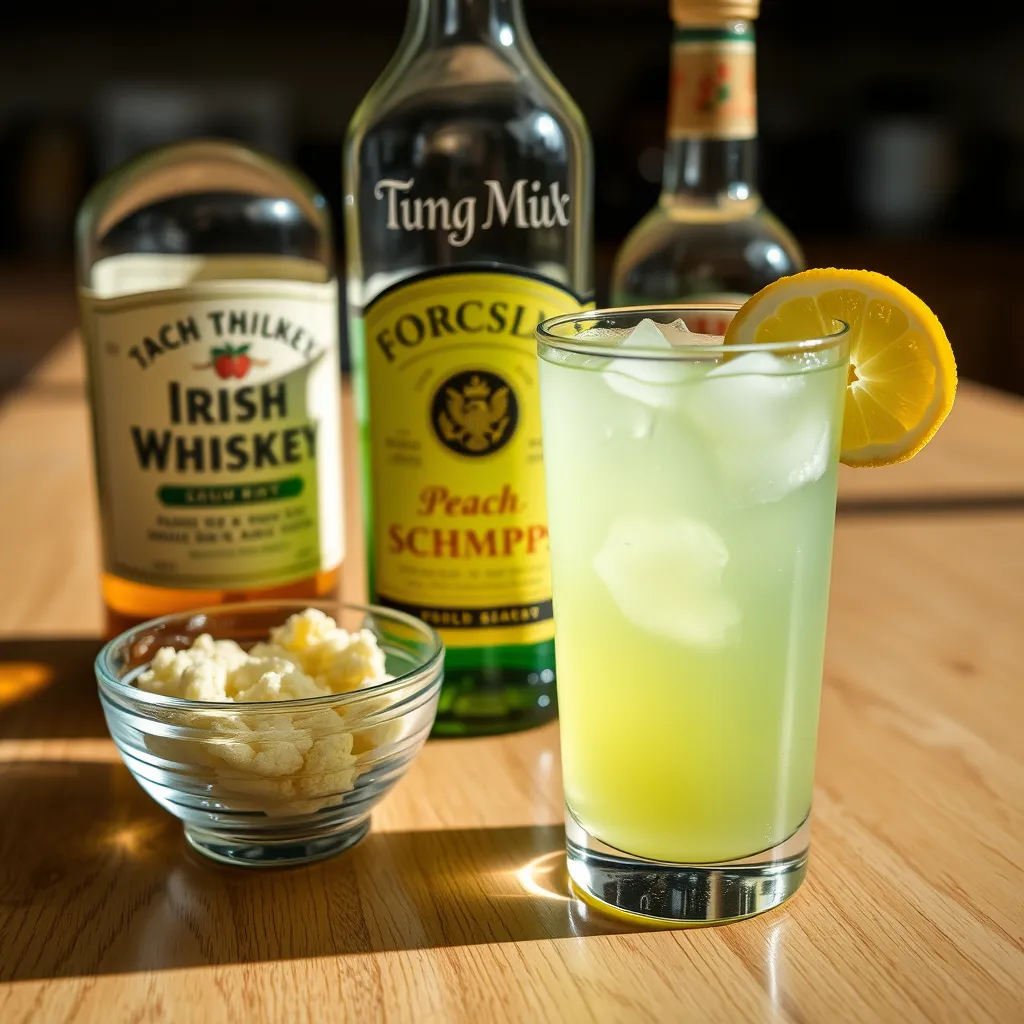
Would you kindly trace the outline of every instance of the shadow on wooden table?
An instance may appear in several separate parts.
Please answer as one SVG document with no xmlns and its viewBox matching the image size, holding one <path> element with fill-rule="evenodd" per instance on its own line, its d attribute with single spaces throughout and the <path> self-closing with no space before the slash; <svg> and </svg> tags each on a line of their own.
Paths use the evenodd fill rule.
<svg viewBox="0 0 1024 1024">
<path fill-rule="evenodd" d="M 585 907 L 568 897 L 564 881 L 563 829 L 555 826 L 372 833 L 352 851 L 308 868 L 252 871 L 222 867 L 197 856 L 185 843 L 180 823 L 155 804 L 129 775 L 108 738 L 91 671 L 99 640 L 36 639 L 0 642 L 0 981 L 99 974 L 597 934 L 618 930 L 615 925 L 588 921 Z"/>
<path fill-rule="evenodd" d="M 879 517 L 937 515 L 958 515 L 976 513 L 1001 513 L 1024 510 L 1024 492 L 1011 491 L 1003 493 L 942 494 L 938 493 L 914 495 L 879 496 L 860 498 L 839 498 L 836 513 L 838 519 L 849 517 Z"/>
<path fill-rule="evenodd" d="M 96 738 L 108 736 L 97 693 L 93 662 L 103 644 L 99 638 L 32 638 L 0 640 L 0 741 L 18 739 Z"/>
<path fill-rule="evenodd" d="M 33 761 L 0 764 L 0 977 L 2 981 L 102 974 L 331 955 L 515 941 L 611 932 L 616 926 L 589 923 L 581 905 L 569 900 L 564 887 L 563 829 L 559 826 L 374 833 L 347 854 L 305 868 L 256 871 L 226 868 L 201 859 L 186 846 L 179 823 L 150 800 L 120 764 Z M 532 863 L 540 867 L 530 878 L 523 871 Z"/>
</svg>

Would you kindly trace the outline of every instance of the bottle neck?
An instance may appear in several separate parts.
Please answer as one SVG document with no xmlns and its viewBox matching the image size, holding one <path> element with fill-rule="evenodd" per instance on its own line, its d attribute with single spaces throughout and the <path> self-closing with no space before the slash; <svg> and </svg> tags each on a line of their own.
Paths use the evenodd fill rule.
<svg viewBox="0 0 1024 1024">
<path fill-rule="evenodd" d="M 663 204 L 698 204 L 702 205 L 759 204 L 756 181 L 756 88 L 754 22 L 743 20 L 732 20 L 715 26 L 676 26 L 673 40 L 668 124 L 661 200 Z"/>
<path fill-rule="evenodd" d="M 412 0 L 409 10 L 409 21 L 418 27 L 423 42 L 430 48 L 463 43 L 484 43 L 497 47 L 510 47 L 515 45 L 525 33 L 525 23 L 521 8 L 521 0 Z"/>
</svg>

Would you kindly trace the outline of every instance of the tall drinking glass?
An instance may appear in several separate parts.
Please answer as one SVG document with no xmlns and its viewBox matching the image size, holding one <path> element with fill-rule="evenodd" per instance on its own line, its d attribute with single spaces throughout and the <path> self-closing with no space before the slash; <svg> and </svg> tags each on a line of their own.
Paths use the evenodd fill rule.
<svg viewBox="0 0 1024 1024">
<path fill-rule="evenodd" d="M 569 874 L 579 894 L 605 906 L 661 922 L 721 922 L 756 914 L 777 905 L 795 891 L 805 875 L 836 496 L 839 443 L 849 356 L 846 324 L 837 321 L 830 337 L 799 342 L 724 347 L 721 337 L 737 306 L 684 306 L 600 311 L 552 318 L 537 329 L 552 565 Z"/>
</svg>

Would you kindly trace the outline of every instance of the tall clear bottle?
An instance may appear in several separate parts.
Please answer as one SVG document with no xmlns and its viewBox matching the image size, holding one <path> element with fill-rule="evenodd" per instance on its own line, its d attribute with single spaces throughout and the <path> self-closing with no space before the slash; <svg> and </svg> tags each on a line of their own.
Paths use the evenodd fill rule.
<svg viewBox="0 0 1024 1024">
<path fill-rule="evenodd" d="M 688 300 L 742 301 L 773 280 L 803 269 L 803 255 L 793 237 L 762 204 L 756 181 L 757 135 L 754 21 L 758 14 L 759 0 L 672 0 L 671 11 L 674 24 L 668 121 L 662 189 L 657 206 L 631 231 L 616 257 L 612 280 L 612 299 L 620 306 Z M 707 324 L 707 331 L 717 333 L 721 325 Z"/>
<path fill-rule="evenodd" d="M 592 160 L 589 136 L 582 115 L 535 51 L 518 0 L 411 0 L 400 50 L 354 115 L 344 151 L 350 333 L 364 461 L 370 590 L 374 600 L 415 613 L 438 628 L 447 644 L 446 678 L 435 733 L 471 736 L 527 727 L 556 715 L 555 663 L 534 328 L 547 317 L 588 307 L 592 296 Z"/>
</svg>

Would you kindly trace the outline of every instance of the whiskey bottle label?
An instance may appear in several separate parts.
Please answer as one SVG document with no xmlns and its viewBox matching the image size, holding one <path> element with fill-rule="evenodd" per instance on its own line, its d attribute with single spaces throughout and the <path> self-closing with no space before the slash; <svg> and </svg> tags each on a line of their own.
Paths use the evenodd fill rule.
<svg viewBox="0 0 1024 1024">
<path fill-rule="evenodd" d="M 197 281 L 178 288 L 107 297 L 95 291 L 82 291 L 81 302 L 89 349 L 97 464 L 108 572 L 146 584 L 187 589 L 241 589 L 285 584 L 337 565 L 342 557 L 337 309 L 337 283 L 247 279 Z"/>
<path fill-rule="evenodd" d="M 753 139 L 757 134 L 755 58 L 753 27 L 743 26 L 737 29 L 676 27 L 672 52 L 668 124 L 668 138 L 673 139 Z"/>
<path fill-rule="evenodd" d="M 466 647 L 536 643 L 553 638 L 553 626 L 535 330 L 544 318 L 583 309 L 579 299 L 559 285 L 520 273 L 462 270 L 429 272 L 404 281 L 375 297 L 356 324 L 353 359 L 363 363 L 357 376 L 368 385 L 360 418 L 369 423 L 368 453 L 372 504 L 372 576 L 377 601 L 415 614 L 437 628 L 449 646 Z"/>
</svg>

